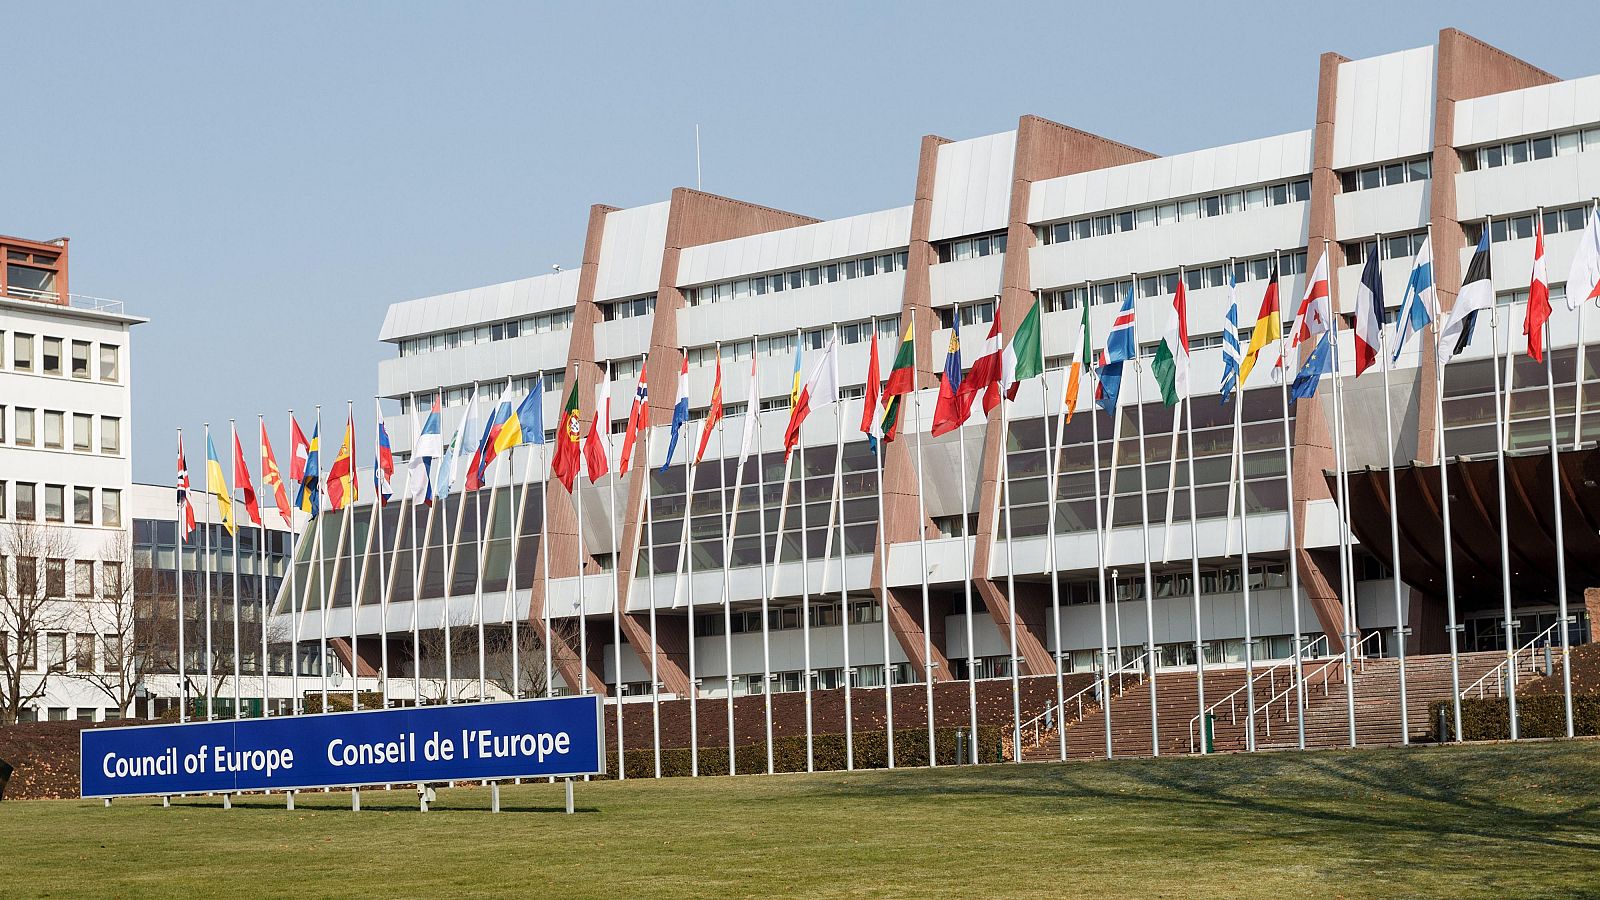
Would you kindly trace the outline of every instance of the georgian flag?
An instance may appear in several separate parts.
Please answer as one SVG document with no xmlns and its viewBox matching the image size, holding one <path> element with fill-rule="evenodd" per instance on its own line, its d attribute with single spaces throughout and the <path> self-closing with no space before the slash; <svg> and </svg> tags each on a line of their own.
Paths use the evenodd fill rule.
<svg viewBox="0 0 1600 900">
<path fill-rule="evenodd" d="M 1357 292 L 1355 307 L 1354 345 L 1355 349 L 1355 376 L 1359 377 L 1365 371 L 1378 362 L 1384 316 L 1384 296 L 1377 247 L 1382 245 L 1375 245 L 1365 262 Z"/>
<path fill-rule="evenodd" d="M 1296 328 L 1289 349 L 1294 350 L 1304 341 L 1315 339 L 1330 329 L 1333 314 L 1331 309 L 1327 254 L 1325 251 L 1308 281 L 1305 294 L 1296 316 Z"/>
</svg>

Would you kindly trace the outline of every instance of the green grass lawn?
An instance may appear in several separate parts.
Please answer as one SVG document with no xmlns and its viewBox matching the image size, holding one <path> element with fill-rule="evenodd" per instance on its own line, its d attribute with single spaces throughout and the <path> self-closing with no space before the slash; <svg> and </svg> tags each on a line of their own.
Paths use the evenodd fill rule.
<svg viewBox="0 0 1600 900">
<path fill-rule="evenodd" d="M 246 797 L 224 812 L 218 798 L 188 798 L 165 810 L 153 800 L 0 802 L 0 895 L 446 896 L 486 893 L 551 896 L 716 895 L 1233 897 L 1600 896 L 1600 741 L 1573 742 L 1279 754 L 792 776 L 579 783 L 576 815 L 565 816 L 560 785 L 506 787 L 501 816 L 489 815 L 487 788 L 442 790 L 434 812 L 418 814 L 413 790 L 363 792 L 363 813 L 351 813 L 347 794 L 302 794 L 293 813 L 277 797 Z"/>
</svg>

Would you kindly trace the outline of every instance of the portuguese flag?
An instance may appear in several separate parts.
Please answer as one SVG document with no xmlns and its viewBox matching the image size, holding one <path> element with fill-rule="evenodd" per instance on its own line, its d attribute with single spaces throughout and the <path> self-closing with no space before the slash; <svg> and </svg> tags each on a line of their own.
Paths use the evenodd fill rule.
<svg viewBox="0 0 1600 900">
<path fill-rule="evenodd" d="M 556 448 L 552 463 L 552 472 L 570 494 L 574 489 L 574 483 L 580 469 L 580 437 L 582 429 L 579 418 L 578 379 L 574 377 L 572 386 L 561 416 L 555 439 Z"/>
<path fill-rule="evenodd" d="M 915 367 L 914 316 L 908 323 L 883 390 L 883 399 L 885 410 L 882 422 L 883 440 L 891 441 L 895 439 L 902 402 L 902 396 L 915 390 Z"/>
</svg>

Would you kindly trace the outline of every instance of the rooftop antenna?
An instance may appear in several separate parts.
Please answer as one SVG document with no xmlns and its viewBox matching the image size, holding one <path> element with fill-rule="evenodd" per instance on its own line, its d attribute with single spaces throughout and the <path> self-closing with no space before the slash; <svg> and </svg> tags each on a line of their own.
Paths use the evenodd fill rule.
<svg viewBox="0 0 1600 900">
<path fill-rule="evenodd" d="M 697 190 L 702 190 L 701 162 L 700 127 L 698 123 L 695 126 L 696 165 L 697 185 Z"/>
</svg>

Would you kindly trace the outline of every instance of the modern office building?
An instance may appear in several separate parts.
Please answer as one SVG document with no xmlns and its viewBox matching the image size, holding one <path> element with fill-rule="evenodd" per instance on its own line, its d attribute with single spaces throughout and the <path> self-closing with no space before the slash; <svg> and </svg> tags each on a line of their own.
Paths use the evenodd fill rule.
<svg viewBox="0 0 1600 900">
<path fill-rule="evenodd" d="M 145 320 L 125 314 L 122 302 L 70 294 L 68 240 L 38 241 L 0 236 L 0 493 L 0 720 L 78 719 L 95 721 L 122 716 L 130 698 L 128 497 L 131 480 L 130 446 L 131 329 Z"/>
<path fill-rule="evenodd" d="M 378 335 L 397 351 L 377 372 L 401 470 L 422 417 L 438 397 L 447 439 L 476 393 L 479 422 L 508 387 L 518 398 L 543 374 L 545 427 L 552 432 L 573 386 L 586 431 L 604 382 L 615 432 L 621 432 L 641 369 L 647 370 L 651 427 L 626 474 L 544 491 L 549 446 L 520 448 L 490 471 L 493 487 L 422 507 L 393 502 L 383 513 L 384 543 L 367 544 L 368 508 L 357 508 L 354 543 L 324 539 L 327 559 L 348 560 L 351 546 L 368 546 L 353 630 L 349 581 L 333 580 L 327 612 L 305 573 L 297 599 L 304 634 L 362 635 L 361 665 L 375 667 L 386 642 L 393 678 L 411 671 L 411 630 L 523 630 L 538 653 L 550 643 L 557 687 L 616 695 L 694 698 L 854 687 L 864 705 L 881 685 L 1094 672 L 1104 643 L 1125 663 L 1153 649 L 1157 682 L 1193 686 L 1198 651 L 1214 674 L 1213 698 L 1240 684 L 1247 634 L 1259 667 L 1294 656 L 1297 630 L 1307 659 L 1341 653 L 1351 639 L 1368 656 L 1444 654 L 1456 620 L 1461 651 L 1499 651 L 1511 641 L 1551 640 L 1558 613 L 1543 369 L 1519 356 L 1510 370 L 1507 477 L 1496 480 L 1496 345 L 1519 350 L 1537 217 L 1542 215 L 1555 296 L 1600 187 L 1600 75 L 1566 81 L 1453 29 L 1434 45 L 1356 61 L 1325 53 L 1306 89 L 1303 129 L 1164 157 L 1032 115 L 1007 132 L 957 140 L 929 135 L 906 160 L 907 205 L 829 221 L 681 188 L 657 204 L 592 208 L 578 269 L 393 304 Z M 1353 550 L 1348 583 L 1342 578 L 1331 384 L 1288 410 L 1267 358 L 1245 386 L 1240 435 L 1219 395 L 1223 320 L 1234 281 L 1244 342 L 1275 271 L 1288 329 L 1316 262 L 1328 256 L 1335 309 L 1349 319 L 1364 259 L 1379 253 L 1389 314 L 1400 304 L 1416 252 L 1431 233 L 1438 300 L 1448 310 L 1480 233 L 1489 228 L 1497 309 L 1440 384 L 1432 333 L 1411 340 L 1387 378 L 1393 438 L 1385 436 L 1384 376 L 1353 377 L 1349 329 L 1339 333 Z M 997 315 L 1008 338 L 1035 302 L 1041 303 L 1047 376 L 1024 385 L 1015 404 L 935 439 L 927 433 L 952 328 L 972 363 Z M 1097 349 L 1131 288 L 1143 361 L 1124 390 L 1120 420 L 1080 411 L 1064 429 L 1054 504 L 1047 454 L 1084 303 Z M 913 321 L 919 394 L 879 467 L 859 427 L 871 336 L 879 335 L 884 369 Z M 1600 356 L 1586 347 L 1581 407 L 1574 386 L 1582 319 L 1558 300 L 1552 324 L 1560 438 L 1567 448 L 1600 435 Z M 1587 447 L 1563 455 L 1570 638 L 1587 639 L 1596 529 L 1580 525 L 1599 498 L 1583 477 Z M 1148 367 L 1181 281 L 1187 290 L 1194 420 L 1176 429 Z M 835 339 L 843 401 L 808 417 L 791 468 L 782 451 L 798 352 L 802 379 Z M 728 418 L 689 477 L 719 358 Z M 691 414 L 686 436 L 663 472 L 679 370 L 686 360 Z M 1511 484 L 1509 592 L 1503 588 L 1495 488 Z M 1455 505 L 1449 557 L 1439 519 L 1441 441 Z M 1389 507 L 1399 506 L 1401 585 L 1394 589 Z M 734 465 L 752 419 L 761 464 Z M 455 656 L 455 677 L 478 677 L 471 643 Z M 529 673 L 518 692 L 539 691 L 543 673 Z M 1238 488 L 1248 515 L 1230 515 Z M 277 614 L 296 618 L 288 592 Z"/>
</svg>

